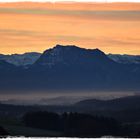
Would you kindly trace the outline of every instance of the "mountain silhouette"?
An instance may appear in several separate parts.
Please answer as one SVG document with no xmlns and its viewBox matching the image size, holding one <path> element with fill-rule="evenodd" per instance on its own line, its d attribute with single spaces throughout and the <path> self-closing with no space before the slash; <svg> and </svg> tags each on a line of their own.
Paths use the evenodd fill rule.
<svg viewBox="0 0 140 140">
<path fill-rule="evenodd" d="M 109 100 L 105 100 L 91 99 L 83 100 L 76 103 L 75 102 L 75 107 L 80 107 L 84 109 L 85 108 L 89 109 L 89 108 L 100 110 L 106 110 L 104 109 L 108 110 L 106 109 L 111 110 L 118 110 L 123 109 L 121 110 L 126 109 L 134 108 L 137 109 L 135 108 L 139 109 L 140 103 L 140 96 L 138 95 L 136 96 L 130 96 L 118 98 Z"/>
<path fill-rule="evenodd" d="M 126 64 L 140 64 L 140 55 L 131 55 L 123 54 L 125 55 L 115 54 L 108 54 L 108 57 L 116 62 Z"/>
<path fill-rule="evenodd" d="M 37 89 L 35 88 L 50 90 L 50 89 L 57 90 L 59 89 L 64 90 L 105 90 L 120 89 L 122 90 L 139 89 L 140 85 L 140 65 L 136 64 L 124 64 L 118 63 L 109 58 L 105 53 L 98 49 L 88 49 L 80 48 L 76 46 L 72 45 L 64 46 L 60 45 L 56 45 L 54 48 L 46 50 L 35 62 L 35 63 L 27 67 L 11 67 L 11 71 L 16 68 L 16 73 L 11 73 L 9 70 L 9 73 L 4 75 L 4 79 L 0 82 L 5 81 L 6 85 L 11 85 L 8 79 L 7 75 L 10 75 L 14 76 L 14 81 L 10 80 L 15 88 L 23 87 Z"/>
<path fill-rule="evenodd" d="M 0 54 L 0 60 L 3 60 L 9 63 L 13 64 L 17 66 L 23 66 L 32 64 L 40 57 L 41 53 L 33 52 L 28 52 L 30 53 L 18 54 L 14 54 L 8 55 Z"/>
</svg>

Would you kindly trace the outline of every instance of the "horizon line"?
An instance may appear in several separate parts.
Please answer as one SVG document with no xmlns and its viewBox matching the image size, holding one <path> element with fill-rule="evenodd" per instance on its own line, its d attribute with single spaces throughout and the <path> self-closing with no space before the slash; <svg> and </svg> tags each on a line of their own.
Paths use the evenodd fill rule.
<svg viewBox="0 0 140 140">
<path fill-rule="evenodd" d="M 76 45 L 61 45 L 62 46 L 65 47 L 65 46 L 74 46 L 82 49 L 86 49 L 86 50 L 95 50 L 95 49 L 98 49 L 107 55 L 112 54 L 112 55 L 129 55 L 129 56 L 140 56 L 140 54 L 127 54 L 127 53 L 110 53 L 110 52 L 107 53 L 101 50 L 103 50 L 95 47 L 95 48 L 92 48 L 92 49 L 91 48 L 84 48 L 84 47 L 76 46 Z M 40 54 L 43 54 L 44 51 L 55 48 L 58 44 L 56 44 L 55 46 L 48 48 L 41 52 L 38 51 L 28 51 L 28 52 L 21 52 L 21 53 L 0 53 L 0 55 L 23 55 L 28 53 L 40 53 Z M 60 44 L 59 44 L 60 45 Z"/>
</svg>

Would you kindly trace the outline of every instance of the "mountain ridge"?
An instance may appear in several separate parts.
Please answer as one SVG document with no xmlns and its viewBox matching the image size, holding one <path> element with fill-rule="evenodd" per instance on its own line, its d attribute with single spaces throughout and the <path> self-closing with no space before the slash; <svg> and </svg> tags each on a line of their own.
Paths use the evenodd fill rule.
<svg viewBox="0 0 140 140">
<path fill-rule="evenodd" d="M 18 66 L 23 66 L 30 65 L 36 62 L 36 61 L 42 54 L 43 53 L 35 52 L 25 52 L 27 53 L 19 54 L 12 54 L 10 55 L 0 54 L 0 60 L 5 60 L 5 61 L 15 65 Z M 140 55 L 136 55 L 122 54 L 114 54 L 108 53 L 110 54 L 106 54 L 110 59 L 118 63 L 127 64 L 140 64 Z M 46 52 L 49 50 L 51 50 L 56 47 L 66 47 L 67 46 L 62 45 L 57 44 L 55 47 L 51 48 L 46 50 Z M 103 52 L 100 49 L 96 48 L 94 49 L 85 49 L 88 50 L 95 50 Z M 68 46 L 67 47 L 73 46 L 78 47 L 74 45 L 66 45 Z M 83 47 L 82 49 L 84 49 Z"/>
<path fill-rule="evenodd" d="M 8 55 L 0 54 L 0 60 L 5 60 L 5 61 L 15 65 L 18 66 L 22 66 L 32 64 L 40 57 L 41 53 L 33 52 L 28 52 L 30 53 L 18 54 L 14 54 Z"/>
<path fill-rule="evenodd" d="M 36 88 L 42 89 L 65 90 L 82 90 L 86 89 L 91 90 L 102 90 L 109 89 L 107 90 L 118 89 L 126 89 L 128 90 L 133 89 L 137 90 L 140 86 L 140 64 L 128 64 L 118 63 L 109 58 L 106 54 L 98 49 L 86 49 L 78 47 L 74 45 L 70 45 L 64 46 L 60 45 L 56 45 L 54 48 L 48 49 L 42 53 L 36 61 L 28 66 L 23 66 L 11 68 L 12 74 L 10 71 L 2 75 L 1 85 L 3 84 L 2 82 L 6 83 L 7 86 L 11 86 L 17 88 L 21 87 L 37 89 Z M 11 79 L 9 83 L 9 78 Z"/>
</svg>

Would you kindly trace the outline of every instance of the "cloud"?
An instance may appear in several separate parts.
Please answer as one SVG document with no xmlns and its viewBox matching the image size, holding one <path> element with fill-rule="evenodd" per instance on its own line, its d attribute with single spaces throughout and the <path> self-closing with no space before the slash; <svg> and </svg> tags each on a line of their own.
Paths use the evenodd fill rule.
<svg viewBox="0 0 140 140">
<path fill-rule="evenodd" d="M 6 13 L 13 14 L 11 13 L 22 14 L 29 14 L 42 15 L 61 16 L 61 15 L 73 17 L 86 18 L 84 19 L 88 18 L 97 19 L 116 20 L 140 20 L 140 11 L 99 11 L 83 10 L 56 10 L 46 9 L 48 10 L 42 9 L 23 9 L 19 8 L 21 9 L 15 8 L 0 8 L 0 13 Z"/>
<path fill-rule="evenodd" d="M 127 38 L 126 40 L 113 38 L 109 37 L 111 38 L 107 38 L 99 39 L 99 40 L 108 44 L 115 44 L 117 46 L 128 46 L 135 45 L 140 46 L 140 40 L 139 39 L 131 38 Z"/>
</svg>

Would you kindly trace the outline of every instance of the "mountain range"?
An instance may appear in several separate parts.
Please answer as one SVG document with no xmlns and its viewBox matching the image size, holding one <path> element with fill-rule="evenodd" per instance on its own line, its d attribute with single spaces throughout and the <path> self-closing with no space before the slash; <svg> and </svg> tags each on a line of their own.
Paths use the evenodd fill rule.
<svg viewBox="0 0 140 140">
<path fill-rule="evenodd" d="M 108 57 L 116 62 L 126 64 L 140 64 L 140 55 L 129 55 L 123 54 L 125 55 L 115 54 L 108 54 Z"/>
<path fill-rule="evenodd" d="M 9 63 L 13 64 L 17 66 L 23 66 L 32 64 L 40 57 L 41 53 L 34 52 L 30 52 L 30 53 L 19 54 L 15 54 L 9 55 L 0 54 L 0 60 L 3 60 Z"/>
<path fill-rule="evenodd" d="M 49 49 L 45 51 L 41 54 L 37 54 L 33 55 L 33 53 L 27 54 L 30 56 L 36 56 L 34 57 L 29 57 L 31 61 L 30 64 L 28 61 L 27 65 L 15 65 L 8 62 L 4 60 L 0 60 L 0 75 L 1 79 L 0 84 L 0 89 L 31 89 L 57 90 L 116 90 L 139 90 L 140 86 L 140 63 L 123 63 L 117 62 L 111 59 L 105 53 L 98 49 L 88 49 L 80 48 L 76 46 L 72 45 L 68 46 L 57 45 L 53 48 Z M 19 54 L 17 57 L 20 58 Z"/>
<path fill-rule="evenodd" d="M 124 97 L 108 100 L 91 99 L 83 100 L 76 103 L 75 104 L 76 107 L 87 108 L 87 110 L 90 109 L 88 110 L 93 110 L 91 109 L 96 110 L 117 110 L 132 109 L 132 108 L 135 109 L 139 109 L 140 107 L 140 96 L 138 95 L 136 96 L 130 96 Z"/>
<path fill-rule="evenodd" d="M 0 60 L 3 60 L 9 63 L 13 64 L 17 66 L 24 66 L 33 64 L 42 54 L 43 53 L 33 52 L 28 52 L 30 53 L 18 54 L 14 54 L 8 55 L 0 54 Z M 123 54 L 125 55 L 117 54 L 106 54 L 109 58 L 116 62 L 126 64 L 140 64 L 140 55 L 131 55 Z"/>
</svg>

